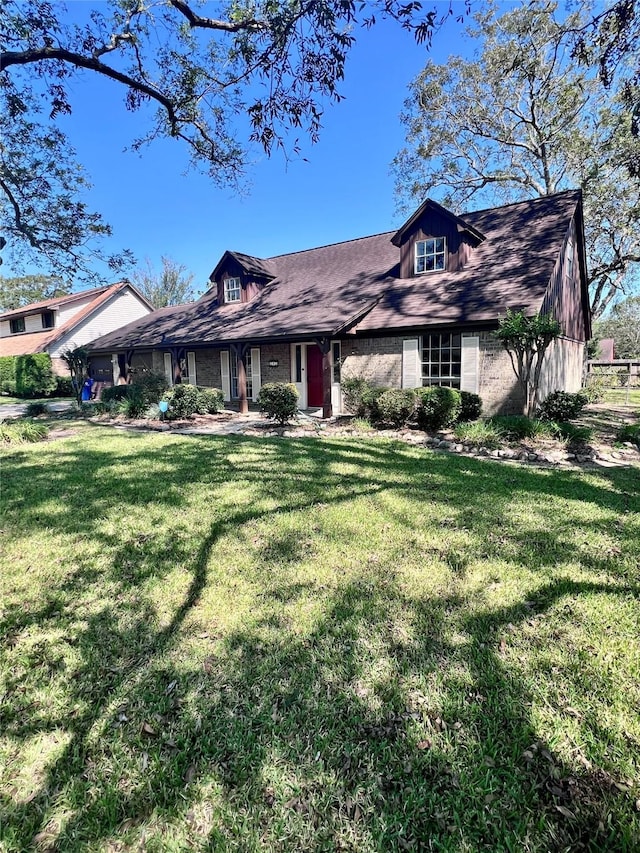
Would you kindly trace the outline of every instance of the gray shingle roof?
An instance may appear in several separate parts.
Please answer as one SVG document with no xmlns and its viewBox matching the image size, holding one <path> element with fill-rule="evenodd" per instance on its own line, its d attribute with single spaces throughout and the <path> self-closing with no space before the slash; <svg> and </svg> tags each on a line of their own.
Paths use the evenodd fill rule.
<svg viewBox="0 0 640 853">
<path fill-rule="evenodd" d="M 219 305 L 214 288 L 194 303 L 160 310 L 95 341 L 91 348 L 102 350 L 208 344 L 333 335 L 357 321 L 357 331 L 390 330 L 420 326 L 495 321 L 508 307 L 536 312 L 539 308 L 580 195 L 578 190 L 463 215 L 465 220 L 486 237 L 463 270 L 404 279 L 399 278 L 399 249 L 391 243 L 394 231 L 262 260 L 233 253 L 274 278 L 251 303 Z"/>
</svg>

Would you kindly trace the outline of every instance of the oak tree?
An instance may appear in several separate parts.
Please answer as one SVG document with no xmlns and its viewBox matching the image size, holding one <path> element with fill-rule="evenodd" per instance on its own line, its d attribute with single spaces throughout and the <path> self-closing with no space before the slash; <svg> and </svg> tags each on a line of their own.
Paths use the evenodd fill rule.
<svg viewBox="0 0 640 853">
<path fill-rule="evenodd" d="M 71 291 L 70 285 L 58 276 L 49 276 L 27 275 L 29 276 L 9 277 L 0 276 L 0 310 L 7 311 L 19 308 L 34 302 L 38 302 L 66 295 Z"/>
<path fill-rule="evenodd" d="M 71 143 L 56 120 L 73 112 L 73 88 L 98 76 L 110 80 L 121 88 L 126 109 L 142 113 L 147 131 L 131 143 L 134 150 L 163 136 L 177 140 L 188 150 L 192 163 L 220 183 L 235 182 L 246 164 L 247 146 L 256 143 L 269 153 L 276 147 L 297 150 L 291 131 L 318 137 L 325 103 L 340 100 L 339 87 L 357 27 L 373 25 L 377 16 L 395 19 L 420 41 L 429 40 L 443 10 L 422 11 L 419 0 L 374 0 L 365 4 L 355 0 L 229 0 L 223 3 L 197 0 L 111 0 L 74 6 L 75 21 L 62 3 L 45 0 L 1 0 L 0 31 L 0 192 L 3 197 L 1 224 L 15 261 L 30 260 L 35 253 L 52 269 L 70 279 L 91 272 L 90 254 L 111 231 L 98 212 L 91 211 L 82 198 L 88 181 L 76 159 Z M 102 255 L 115 272 L 132 259 L 125 254 Z"/>
<path fill-rule="evenodd" d="M 640 358 L 640 295 L 629 296 L 629 297 L 614 305 L 608 314 L 596 326 L 596 333 L 600 339 L 613 338 L 615 358 L 624 359 Z"/>
<path fill-rule="evenodd" d="M 595 68 L 575 63 L 572 30 L 582 27 L 580 12 L 559 21 L 555 4 L 535 1 L 501 14 L 493 3 L 476 12 L 472 32 L 481 47 L 475 60 L 452 55 L 445 66 L 429 62 L 412 85 L 403 119 L 407 128 L 407 145 L 394 160 L 399 196 L 410 205 L 430 194 L 459 211 L 549 194 L 574 186 L 583 190 L 588 271 L 592 317 L 597 318 L 614 298 L 634 284 L 640 259 L 640 183 L 629 174 L 628 163 L 639 153 L 640 139 L 632 134 L 630 112 L 622 107 L 614 78 L 605 89 Z"/>
</svg>

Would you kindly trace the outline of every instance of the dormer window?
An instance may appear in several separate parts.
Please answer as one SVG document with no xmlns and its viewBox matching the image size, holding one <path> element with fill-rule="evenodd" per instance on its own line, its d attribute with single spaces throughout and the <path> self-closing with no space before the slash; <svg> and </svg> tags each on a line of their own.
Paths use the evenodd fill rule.
<svg viewBox="0 0 640 853">
<path fill-rule="evenodd" d="M 415 241 L 415 273 L 420 274 L 435 271 L 440 271 L 445 270 L 446 242 L 444 237 L 439 237 Z"/>
<path fill-rule="evenodd" d="M 241 301 L 241 280 L 238 276 L 233 278 L 228 278 L 224 280 L 224 302 L 229 303 Z"/>
</svg>

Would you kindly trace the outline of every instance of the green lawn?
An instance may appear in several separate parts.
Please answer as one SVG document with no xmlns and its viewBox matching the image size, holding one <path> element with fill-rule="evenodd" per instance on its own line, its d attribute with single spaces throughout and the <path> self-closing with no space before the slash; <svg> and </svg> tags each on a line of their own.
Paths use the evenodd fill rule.
<svg viewBox="0 0 640 853">
<path fill-rule="evenodd" d="M 604 402 L 612 404 L 634 405 L 640 405 L 640 389 L 636 388 L 626 388 L 606 389 L 604 396 Z"/>
<path fill-rule="evenodd" d="M 2 452 L 3 562 L 0 581 L 0 851 L 385 851 L 406 850 L 489 851 L 640 850 L 640 508 L 638 468 L 587 472 L 530 469 L 427 451 L 383 440 L 299 440 L 169 436 L 87 426 L 74 436 Z"/>
</svg>

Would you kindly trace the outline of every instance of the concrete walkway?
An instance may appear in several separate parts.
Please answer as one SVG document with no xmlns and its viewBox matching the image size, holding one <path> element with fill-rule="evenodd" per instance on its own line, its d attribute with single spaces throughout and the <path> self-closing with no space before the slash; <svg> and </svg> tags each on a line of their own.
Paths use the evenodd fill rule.
<svg viewBox="0 0 640 853">
<path fill-rule="evenodd" d="M 20 417 L 24 415 L 29 404 L 29 401 L 22 403 L 0 405 L 0 420 Z M 73 406 L 74 401 L 66 400 L 56 400 L 54 399 L 46 403 L 49 409 L 53 413 L 65 412 Z"/>
</svg>

